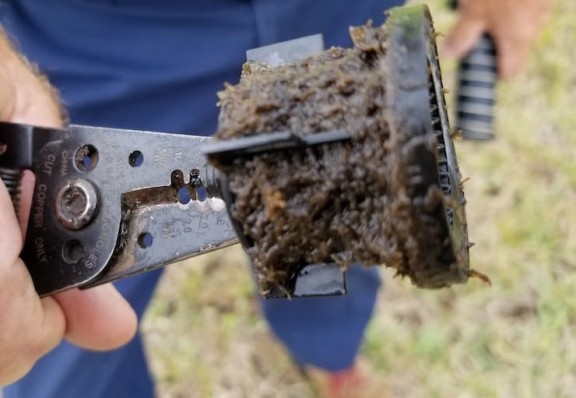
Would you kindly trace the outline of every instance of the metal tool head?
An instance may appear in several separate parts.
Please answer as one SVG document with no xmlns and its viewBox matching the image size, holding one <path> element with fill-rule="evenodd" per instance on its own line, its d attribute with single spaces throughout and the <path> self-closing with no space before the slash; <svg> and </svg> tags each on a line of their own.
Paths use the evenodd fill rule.
<svg viewBox="0 0 576 398">
<path fill-rule="evenodd" d="M 38 293 L 46 295 L 74 287 L 85 288 L 157 268 L 167 264 L 238 242 L 228 218 L 224 202 L 219 198 L 217 177 L 213 168 L 207 166 L 200 147 L 210 139 L 203 137 L 80 126 L 71 126 L 65 129 L 51 129 L 0 122 L 0 142 L 5 149 L 0 155 L 0 176 L 13 187 L 13 196 L 17 196 L 17 174 L 24 169 L 32 170 L 36 177 L 32 208 L 22 257 L 29 270 Z"/>
</svg>

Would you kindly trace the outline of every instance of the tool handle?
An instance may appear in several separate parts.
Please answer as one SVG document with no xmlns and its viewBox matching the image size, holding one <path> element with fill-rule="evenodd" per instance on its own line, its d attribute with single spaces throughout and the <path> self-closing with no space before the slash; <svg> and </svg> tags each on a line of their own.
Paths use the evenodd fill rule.
<svg viewBox="0 0 576 398">
<path fill-rule="evenodd" d="M 23 174 L 23 170 L 31 168 L 33 160 L 32 153 L 31 126 L 0 122 L 0 178 L 5 185 L 12 200 L 17 216 L 20 217 L 19 211 L 20 205 L 20 187 Z"/>
<path fill-rule="evenodd" d="M 11 198 L 17 217 L 20 218 L 20 184 L 22 176 L 22 170 L 4 168 L 0 167 L 0 179 L 5 185 Z"/>
<path fill-rule="evenodd" d="M 494 138 L 494 110 L 496 102 L 495 86 L 498 77 L 497 58 L 494 42 L 488 34 L 484 34 L 475 47 L 460 63 L 457 76 L 455 111 L 456 115 L 456 128 L 461 130 L 463 138 L 473 140 L 489 140 Z"/>
<path fill-rule="evenodd" d="M 496 102 L 495 86 L 498 76 L 496 46 L 490 34 L 484 33 L 476 45 L 461 61 L 458 68 L 456 86 L 455 114 L 456 118 L 455 127 L 462 132 L 463 138 L 471 140 L 489 140 L 494 138 L 494 110 Z M 458 0 L 453 0 L 449 3 L 452 9 L 458 9 Z"/>
</svg>

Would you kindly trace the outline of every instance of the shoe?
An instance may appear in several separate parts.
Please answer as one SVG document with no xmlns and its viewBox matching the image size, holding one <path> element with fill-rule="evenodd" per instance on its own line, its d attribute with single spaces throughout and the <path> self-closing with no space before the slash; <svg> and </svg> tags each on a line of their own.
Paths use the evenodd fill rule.
<svg viewBox="0 0 576 398">
<path fill-rule="evenodd" d="M 310 382 L 313 388 L 317 393 L 318 397 L 325 398 L 385 398 L 389 395 L 385 393 L 388 389 L 382 378 L 378 376 L 374 370 L 365 365 L 356 365 L 351 368 L 342 371 L 332 372 L 328 372 L 317 368 L 307 367 L 302 370 L 305 376 Z"/>
</svg>

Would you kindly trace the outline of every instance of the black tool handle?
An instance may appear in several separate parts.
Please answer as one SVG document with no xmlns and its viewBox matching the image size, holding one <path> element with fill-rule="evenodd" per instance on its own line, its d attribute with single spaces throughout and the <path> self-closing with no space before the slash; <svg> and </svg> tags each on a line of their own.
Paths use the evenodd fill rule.
<svg viewBox="0 0 576 398">
<path fill-rule="evenodd" d="M 489 140 L 494 138 L 494 110 L 496 102 L 495 86 L 498 77 L 496 45 L 488 33 L 484 33 L 474 48 L 461 60 L 457 74 L 455 110 L 456 119 L 455 127 L 461 131 L 463 138 L 471 140 Z M 457 1 L 452 1 L 452 7 L 457 8 Z"/>
<path fill-rule="evenodd" d="M 14 127 L 9 129 L 9 133 L 6 136 L 0 137 L 0 178 L 6 186 L 12 200 L 17 215 L 19 218 L 20 198 L 20 189 L 21 181 L 24 169 L 30 169 L 32 165 L 32 154 L 31 150 L 32 146 L 30 131 L 30 127 L 24 125 L 8 124 Z M 8 123 L 4 123 L 0 125 L 0 136 Z"/>
<path fill-rule="evenodd" d="M 12 200 L 13 206 L 18 218 L 20 217 L 20 184 L 22 176 L 22 170 L 4 168 L 0 167 L 0 179 L 5 185 Z"/>
<path fill-rule="evenodd" d="M 498 75 L 496 64 L 496 53 L 493 40 L 488 34 L 484 34 L 476 46 L 461 62 L 458 70 L 456 92 L 456 127 L 461 130 L 463 138 L 473 140 L 488 140 L 494 138 L 494 110 L 496 101 L 495 86 Z"/>
</svg>

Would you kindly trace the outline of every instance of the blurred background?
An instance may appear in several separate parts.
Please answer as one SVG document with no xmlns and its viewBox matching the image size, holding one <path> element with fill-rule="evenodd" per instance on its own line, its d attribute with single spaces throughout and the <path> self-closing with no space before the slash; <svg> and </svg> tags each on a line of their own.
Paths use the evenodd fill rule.
<svg viewBox="0 0 576 398">
<path fill-rule="evenodd" d="M 412 286 L 408 280 L 393 279 L 393 272 L 382 268 L 385 284 L 363 348 L 361 361 L 386 383 L 389 397 L 576 397 L 576 89 L 576 1 L 559 0 L 552 21 L 541 36 L 527 72 L 519 78 L 498 87 L 497 138 L 494 142 L 456 142 L 462 175 L 469 178 L 465 185 L 470 238 L 476 245 L 471 250 L 471 266 L 491 277 L 491 287 L 474 278 L 465 285 L 437 291 L 422 291 Z M 315 397 L 314 390 L 271 336 L 259 314 L 246 259 L 240 247 L 236 246 L 170 266 L 143 323 L 152 369 L 158 381 L 159 398 L 232 397 Z M 428 0 L 438 32 L 447 32 L 455 19 L 442 0 Z M 442 62 L 446 88 L 453 86 L 455 64 Z"/>
</svg>

